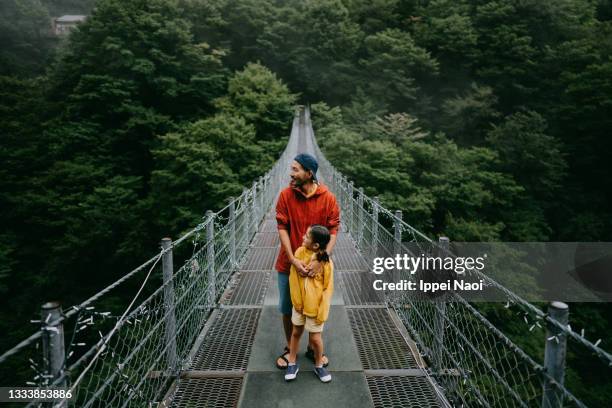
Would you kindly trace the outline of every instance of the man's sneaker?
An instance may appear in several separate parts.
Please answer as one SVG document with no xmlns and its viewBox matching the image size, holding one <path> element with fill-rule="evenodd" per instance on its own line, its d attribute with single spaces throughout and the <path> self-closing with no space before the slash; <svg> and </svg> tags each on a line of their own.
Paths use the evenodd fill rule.
<svg viewBox="0 0 612 408">
<path fill-rule="evenodd" d="M 299 370 L 299 366 L 297 363 L 292 365 L 288 365 L 286 371 L 285 376 L 285 380 L 287 381 L 291 381 L 295 379 Z"/>
<path fill-rule="evenodd" d="M 326 383 L 331 381 L 331 375 L 327 370 L 326 368 L 322 367 L 315 367 L 314 370 L 315 374 L 322 382 Z"/>
</svg>

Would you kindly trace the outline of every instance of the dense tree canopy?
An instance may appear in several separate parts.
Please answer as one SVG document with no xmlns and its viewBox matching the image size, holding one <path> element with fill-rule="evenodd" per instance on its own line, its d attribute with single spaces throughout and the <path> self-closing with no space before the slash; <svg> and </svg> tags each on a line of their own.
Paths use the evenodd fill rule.
<svg viewBox="0 0 612 408">
<path fill-rule="evenodd" d="M 285 144 L 295 102 L 312 104 L 316 136 L 327 157 L 369 195 L 379 195 L 385 207 L 404 210 L 404 219 L 428 235 L 445 234 L 453 240 L 562 241 L 610 241 L 612 237 L 612 182 L 609 155 L 612 148 L 612 4 L 609 0 L 373 0 L 276 1 L 272 0 L 3 0 L 0 5 L 0 224 L 0 294 L 4 294 L 0 327 L 8 335 L 0 342 L 5 349 L 30 332 L 22 323 L 35 314 L 49 287 L 67 304 L 80 300 L 151 254 L 162 235 L 176 236 L 201 219 L 205 210 L 218 208 L 270 167 Z M 596 327 L 601 337 L 610 337 L 609 308 L 580 304 L 571 319 Z M 65 38 L 51 35 L 51 18 L 64 14 L 88 14 L 87 21 Z M 504 312 L 491 307 L 488 317 L 504 322 Z M 604 406 L 603 397 L 581 394 L 595 406 Z M 577 372 L 570 372 L 569 381 L 582 381 Z"/>
</svg>

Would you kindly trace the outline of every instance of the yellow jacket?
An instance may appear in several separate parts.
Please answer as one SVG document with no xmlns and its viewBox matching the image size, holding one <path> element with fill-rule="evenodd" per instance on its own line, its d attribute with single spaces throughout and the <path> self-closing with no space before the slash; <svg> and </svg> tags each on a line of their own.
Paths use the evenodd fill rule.
<svg viewBox="0 0 612 408">
<path fill-rule="evenodd" d="M 318 324 L 326 321 L 328 317 L 332 294 L 333 294 L 333 263 L 330 258 L 330 262 L 322 262 L 323 270 L 313 277 L 302 277 L 297 271 L 294 265 L 291 265 L 289 279 L 292 304 L 296 310 L 301 310 L 303 315 L 314 318 Z M 301 245 L 296 251 L 294 255 L 296 258 L 308 265 L 313 257 L 314 252 Z"/>
</svg>

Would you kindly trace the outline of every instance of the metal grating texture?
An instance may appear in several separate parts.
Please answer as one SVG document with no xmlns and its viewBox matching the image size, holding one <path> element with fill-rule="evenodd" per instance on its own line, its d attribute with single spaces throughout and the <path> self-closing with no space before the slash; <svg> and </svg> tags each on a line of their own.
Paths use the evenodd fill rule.
<svg viewBox="0 0 612 408">
<path fill-rule="evenodd" d="M 242 378 L 206 378 L 196 379 L 191 378 L 187 379 L 181 379 L 171 405 L 172 408 L 230 408 L 237 407 L 242 384 Z"/>
<path fill-rule="evenodd" d="M 277 232 L 267 232 L 265 233 L 257 233 L 254 238 L 252 242 L 252 247 L 278 247 L 280 243 L 279 237 Z"/>
<path fill-rule="evenodd" d="M 374 408 L 418 408 L 441 407 L 441 405 L 432 386 L 426 377 L 396 376 L 366 376 L 367 383 L 374 403 Z"/>
<path fill-rule="evenodd" d="M 279 249 L 278 247 L 270 248 L 260 248 L 254 247 L 249 249 L 246 260 L 240 269 L 243 270 L 263 270 L 268 271 L 273 269 Z"/>
<path fill-rule="evenodd" d="M 405 369 L 418 367 L 410 349 L 394 324 L 386 309 L 378 308 L 352 309 L 347 309 L 351 328 L 353 332 L 363 369 Z"/>
<path fill-rule="evenodd" d="M 333 249 L 332 257 L 334 264 L 335 270 L 347 270 L 368 271 L 368 265 L 359 253 L 353 248 L 345 248 L 339 247 Z"/>
<path fill-rule="evenodd" d="M 228 305 L 262 305 L 265 297 L 268 284 L 270 280 L 270 272 L 264 271 L 239 271 L 234 276 L 230 287 L 226 292 L 225 296 L 222 303 Z"/>
<path fill-rule="evenodd" d="M 255 308 L 244 309 L 222 309 L 206 334 L 206 335 L 189 368 L 195 370 L 242 371 L 246 369 L 261 309 Z"/>
<path fill-rule="evenodd" d="M 259 232 L 277 232 L 277 223 L 275 219 L 270 219 L 272 220 L 268 220 L 264 221 L 259 230 Z"/>
<path fill-rule="evenodd" d="M 355 245 L 355 244 L 350 237 L 350 235 L 346 233 L 340 233 L 337 235 L 336 248 L 349 248 L 354 249 Z"/>
<path fill-rule="evenodd" d="M 383 300 L 381 294 L 373 288 L 372 282 L 377 279 L 377 276 L 372 273 L 362 272 L 339 272 L 338 274 L 342 283 L 342 287 L 344 288 L 344 300 L 346 305 L 378 305 L 383 304 Z"/>
</svg>

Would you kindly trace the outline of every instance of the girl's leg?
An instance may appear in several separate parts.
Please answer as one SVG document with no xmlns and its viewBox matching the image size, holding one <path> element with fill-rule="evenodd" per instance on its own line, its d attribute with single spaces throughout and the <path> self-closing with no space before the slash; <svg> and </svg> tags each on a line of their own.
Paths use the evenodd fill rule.
<svg viewBox="0 0 612 408">
<path fill-rule="evenodd" d="M 292 335 L 290 341 L 290 352 L 287 360 L 291 363 L 295 363 L 297 358 L 297 354 L 299 346 L 299 342 L 304 329 L 304 326 L 293 325 Z"/>
<path fill-rule="evenodd" d="M 324 361 L 323 360 L 323 343 L 321 333 L 317 332 L 318 333 L 309 333 L 309 341 L 312 346 L 315 354 L 315 366 L 319 367 L 323 365 Z"/>
</svg>

